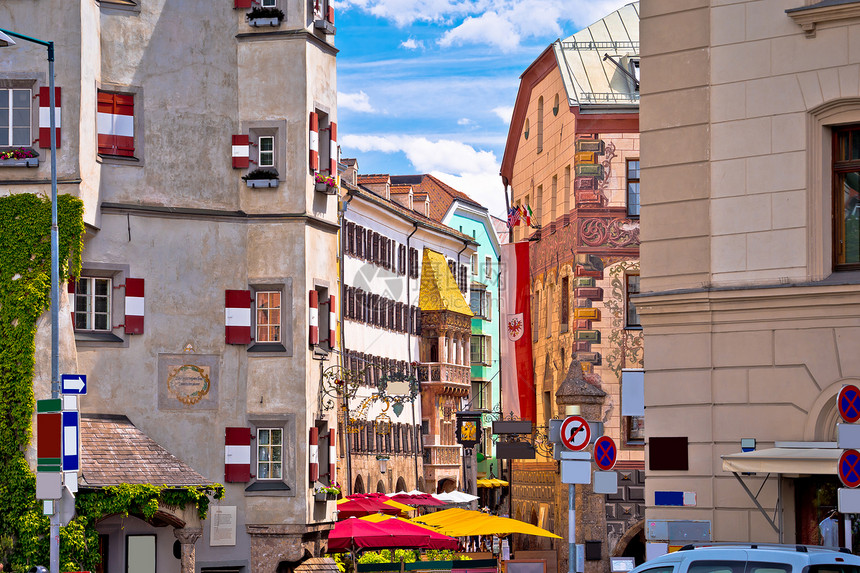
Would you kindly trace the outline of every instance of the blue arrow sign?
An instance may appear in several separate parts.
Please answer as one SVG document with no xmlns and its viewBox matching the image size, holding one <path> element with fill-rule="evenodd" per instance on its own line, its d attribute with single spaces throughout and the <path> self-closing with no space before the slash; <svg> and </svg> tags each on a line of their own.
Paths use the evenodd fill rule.
<svg viewBox="0 0 860 573">
<path fill-rule="evenodd" d="M 86 375 L 76 374 L 61 374 L 61 393 L 66 394 L 85 395 L 87 391 Z"/>
<path fill-rule="evenodd" d="M 80 468 L 80 434 L 79 413 L 76 411 L 62 411 L 62 440 L 63 448 L 62 467 L 63 471 L 78 471 Z"/>
</svg>

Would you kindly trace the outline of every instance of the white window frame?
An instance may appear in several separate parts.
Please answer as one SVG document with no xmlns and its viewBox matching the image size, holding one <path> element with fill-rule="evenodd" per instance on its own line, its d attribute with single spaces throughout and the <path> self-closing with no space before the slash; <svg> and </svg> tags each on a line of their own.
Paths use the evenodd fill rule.
<svg viewBox="0 0 860 573">
<path fill-rule="evenodd" d="M 490 256 L 486 256 L 485 259 L 485 275 L 487 279 L 491 279 L 492 277 L 492 257 Z"/>
<path fill-rule="evenodd" d="M 255 479 L 261 481 L 283 481 L 285 460 L 284 451 L 284 440 L 285 432 L 283 427 L 258 427 L 256 430 L 256 475 Z M 270 437 L 273 432 L 280 432 L 280 443 L 274 444 L 270 442 L 264 445 L 261 437 L 261 433 L 268 432 Z M 265 477 L 262 476 L 261 468 L 266 467 L 272 468 L 276 465 L 280 465 L 280 475 L 277 476 L 269 475 Z M 273 460 L 275 451 L 279 451 L 280 456 L 278 461 Z M 263 459 L 263 452 L 267 452 L 270 454 L 267 459 Z"/>
<path fill-rule="evenodd" d="M 273 8 L 277 6 L 277 0 L 260 0 L 260 6 L 264 8 L 270 7 Z"/>
<path fill-rule="evenodd" d="M 275 137 L 271 135 L 265 135 L 263 136 L 259 136 L 258 141 L 258 167 L 275 167 Z M 264 151 L 263 144 L 264 140 L 270 141 L 271 145 L 270 150 Z M 268 157 L 268 160 L 264 160 L 264 155 Z"/>
<path fill-rule="evenodd" d="M 110 333 L 113 329 L 112 321 L 113 291 L 113 284 L 111 278 L 105 277 L 83 276 L 76 279 L 74 298 L 74 330 L 78 332 L 106 332 Z M 107 309 L 103 312 L 95 312 L 95 285 L 97 281 L 103 281 L 107 283 Z M 94 328 L 95 315 L 106 315 L 107 321 L 106 328 Z M 87 317 L 87 327 L 77 327 L 79 314 Z M 88 286 L 88 293 L 81 293 L 80 286 L 84 281 Z M 82 298 L 87 307 L 81 310 Z"/>
<path fill-rule="evenodd" d="M 478 257 L 477 253 L 473 253 L 470 258 L 471 269 L 471 273 L 473 276 L 477 276 L 479 271 L 478 270 Z"/>
<path fill-rule="evenodd" d="M 255 342 L 261 344 L 282 344 L 283 304 L 283 292 L 280 290 L 265 290 L 261 289 L 254 292 L 255 318 Z M 260 295 L 278 295 L 278 307 L 260 307 Z M 261 328 L 271 329 L 273 327 L 277 327 L 277 337 L 264 340 L 260 337 Z M 271 319 L 268 312 L 277 309 L 278 315 L 278 320 L 274 321 L 260 322 L 260 312 L 263 311 L 268 319 Z"/>
<path fill-rule="evenodd" d="M 33 109 L 32 105 L 33 99 L 31 88 L 9 87 L 11 88 L 0 88 L 0 92 L 6 92 L 8 95 L 7 107 L 0 109 L 8 112 L 7 120 L 9 124 L 5 127 L 0 127 L 0 147 L 31 147 L 33 138 Z M 14 119 L 14 111 L 24 109 L 14 107 L 13 97 L 13 93 L 18 91 L 27 93 L 26 123 L 27 135 L 23 143 L 14 141 L 14 133 L 16 129 L 23 128 L 25 125 L 15 124 Z"/>
</svg>

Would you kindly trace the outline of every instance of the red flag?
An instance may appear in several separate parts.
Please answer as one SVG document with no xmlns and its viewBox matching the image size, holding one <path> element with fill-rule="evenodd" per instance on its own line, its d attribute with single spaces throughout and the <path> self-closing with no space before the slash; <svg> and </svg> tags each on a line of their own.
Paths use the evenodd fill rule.
<svg viewBox="0 0 860 573">
<path fill-rule="evenodd" d="M 533 373 L 530 314 L 529 242 L 521 242 L 502 245 L 502 259 L 504 266 L 504 279 L 501 297 L 501 314 L 505 323 L 501 343 L 502 381 L 501 408 L 505 415 L 512 413 L 521 419 L 536 422 L 536 400 Z"/>
</svg>

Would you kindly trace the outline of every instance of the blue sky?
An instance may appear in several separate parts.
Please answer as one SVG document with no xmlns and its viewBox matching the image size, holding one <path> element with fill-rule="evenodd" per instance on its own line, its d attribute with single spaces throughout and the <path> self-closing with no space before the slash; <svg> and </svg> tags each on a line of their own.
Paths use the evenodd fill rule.
<svg viewBox="0 0 860 573">
<path fill-rule="evenodd" d="M 628 2 L 618 0 L 335 0 L 338 56 L 338 137 L 343 157 L 357 157 L 360 173 L 432 173 L 486 206 L 496 216 L 504 215 L 504 199 L 499 168 L 521 74 L 554 39 L 567 37 Z"/>
</svg>

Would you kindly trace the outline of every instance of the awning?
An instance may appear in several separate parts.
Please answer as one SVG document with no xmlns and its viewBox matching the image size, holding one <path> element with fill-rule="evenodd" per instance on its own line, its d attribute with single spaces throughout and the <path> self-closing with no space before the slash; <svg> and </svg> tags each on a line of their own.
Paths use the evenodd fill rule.
<svg viewBox="0 0 860 573">
<path fill-rule="evenodd" d="M 725 471 L 740 473 L 764 473 L 814 475 L 837 475 L 837 466 L 839 458 L 844 450 L 836 448 L 797 448 L 777 447 L 773 448 L 730 454 L 721 456 L 723 462 L 721 468 Z"/>
<path fill-rule="evenodd" d="M 482 488 L 491 488 L 498 487 L 507 486 L 510 484 L 507 481 L 494 478 L 487 478 L 483 479 L 477 479 L 477 487 Z"/>
</svg>

